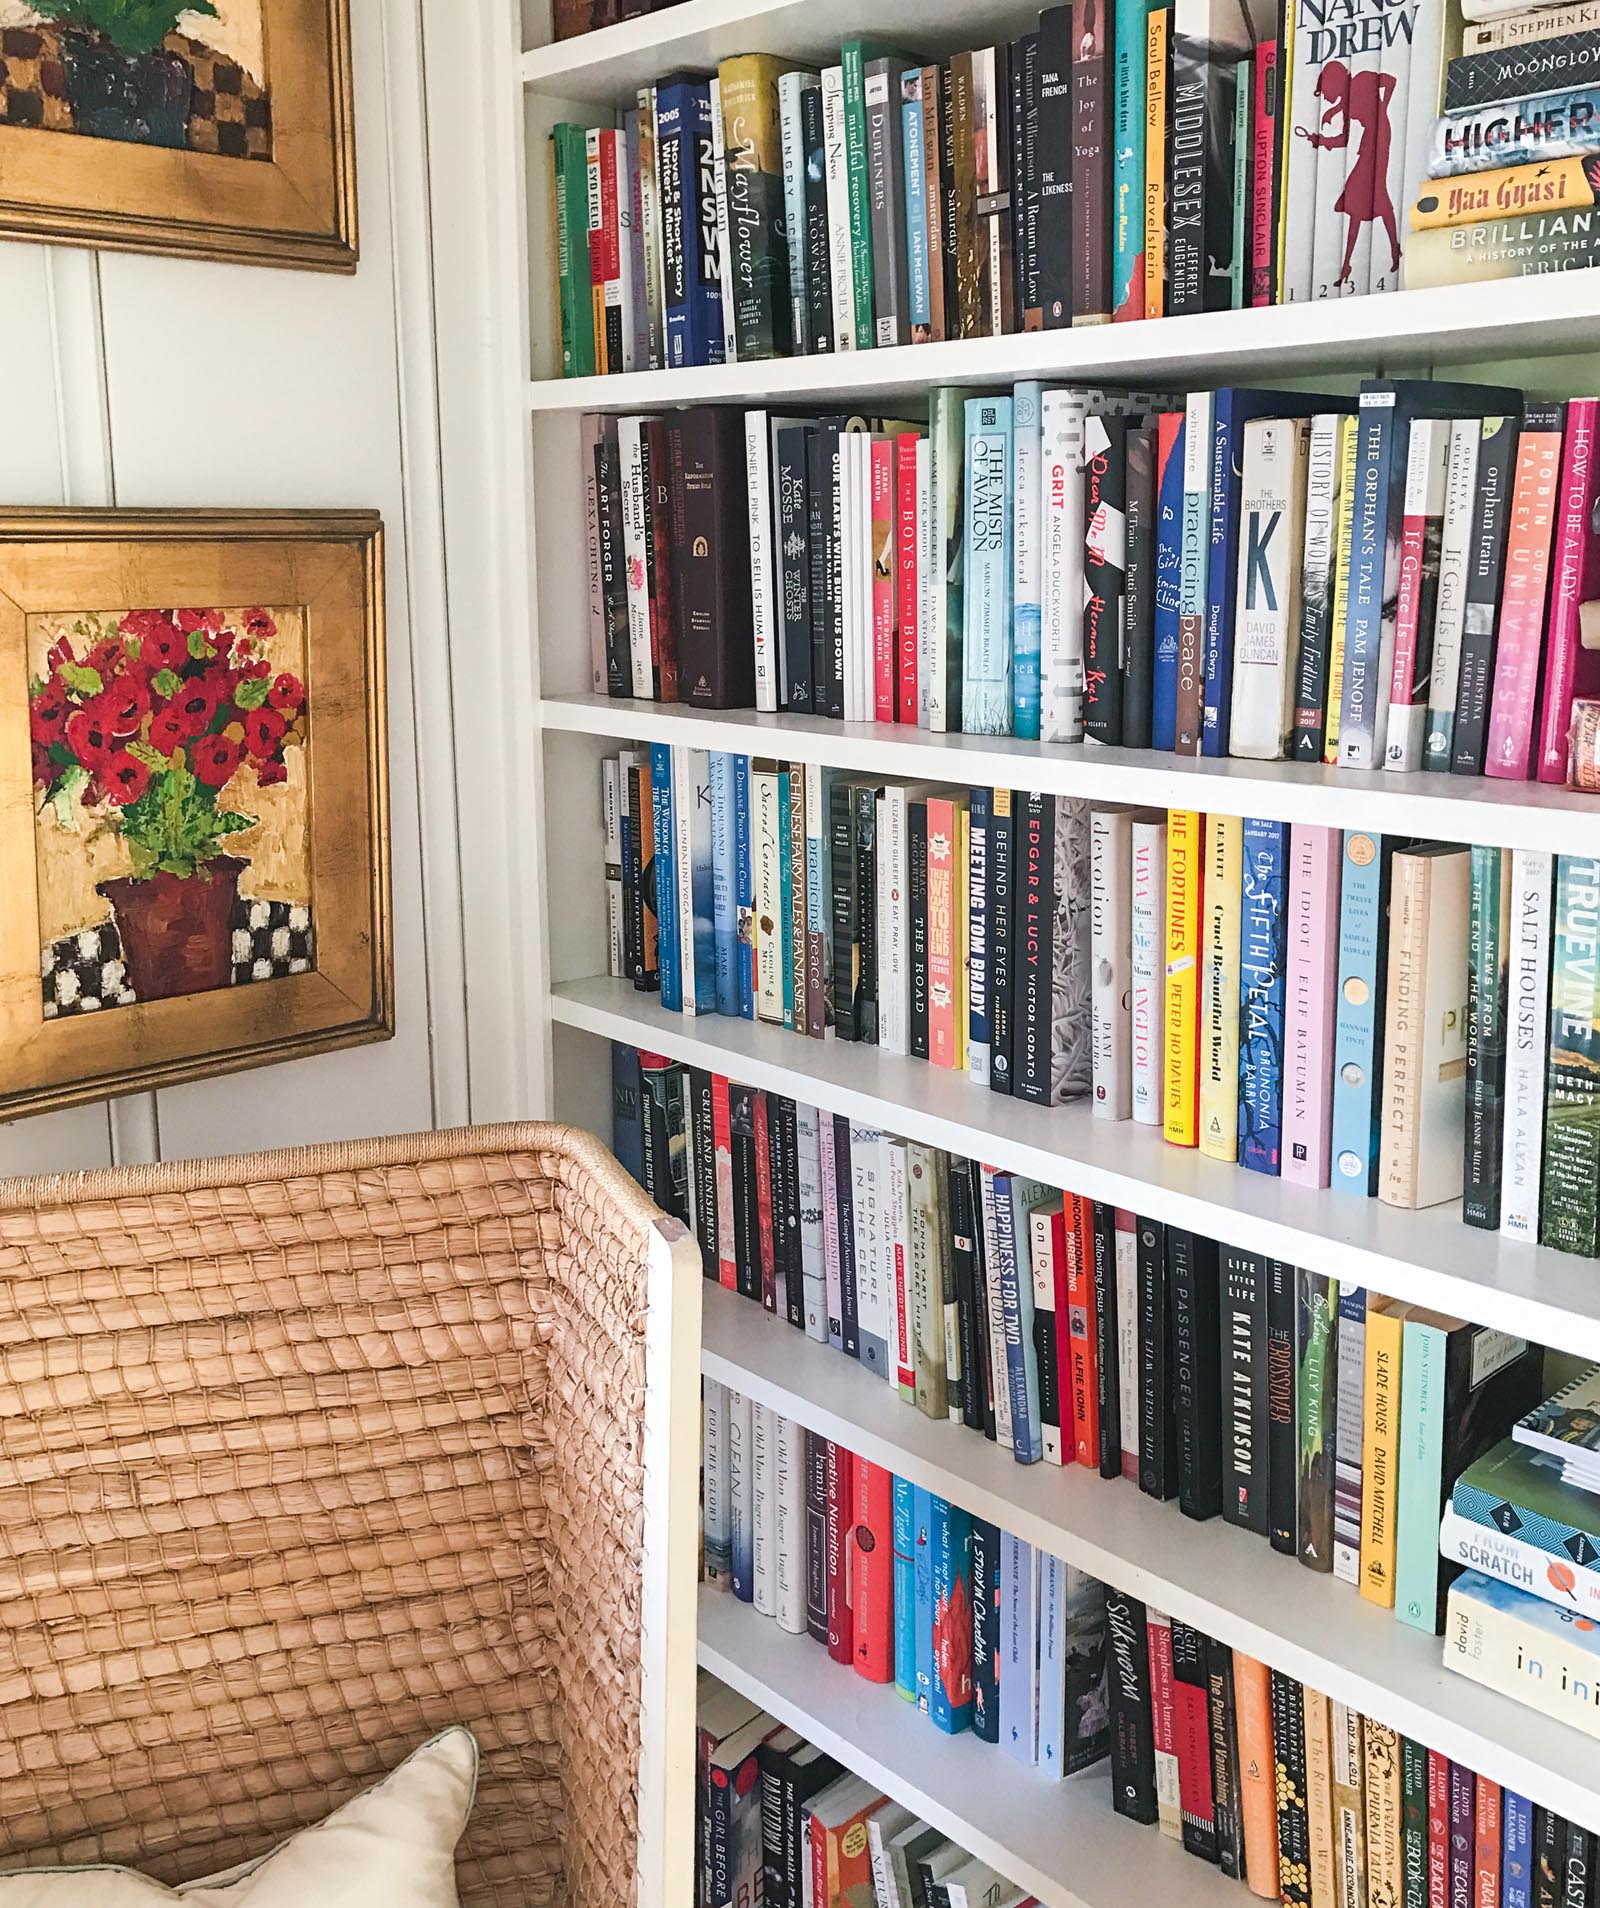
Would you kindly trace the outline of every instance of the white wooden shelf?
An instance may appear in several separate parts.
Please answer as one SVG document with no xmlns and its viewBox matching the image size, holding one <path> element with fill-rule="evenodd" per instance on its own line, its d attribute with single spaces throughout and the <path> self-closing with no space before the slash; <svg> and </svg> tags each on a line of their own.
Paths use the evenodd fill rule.
<svg viewBox="0 0 1600 1908">
<path fill-rule="evenodd" d="M 1412 772 L 1356 771 L 1293 763 L 1179 756 L 1165 752 L 927 732 L 901 726 L 839 722 L 808 715 L 699 710 L 682 705 L 583 694 L 544 698 L 542 729 L 823 763 L 851 772 L 919 779 L 946 779 L 959 785 L 1023 787 L 1108 802 L 1202 810 L 1559 853 L 1591 853 L 1600 835 L 1600 797 L 1564 787 Z"/>
<path fill-rule="evenodd" d="M 1158 1504 L 1125 1480 L 1106 1480 L 1082 1466 L 1019 1465 L 1009 1453 L 964 1427 L 926 1418 L 849 1358 L 814 1342 L 752 1301 L 707 1285 L 702 1370 L 846 1447 L 1186 1622 L 1591 1828 L 1600 1830 L 1600 1798 L 1574 1774 L 1587 1764 L 1584 1738 L 1444 1669 L 1440 1642 L 1411 1628 L 1330 1576 L 1319 1575 L 1217 1517 L 1200 1523 L 1183 1518 L 1175 1502 Z"/>
<path fill-rule="evenodd" d="M 1044 1182 L 1340 1279 L 1600 1359 L 1600 1266 L 1591 1260 L 1518 1244 L 1462 1223 L 1456 1203 L 1411 1213 L 1340 1192 L 1306 1190 L 1166 1144 L 1156 1128 L 1094 1118 L 1087 1100 L 1049 1110 L 990 1092 L 964 1075 L 831 1037 L 820 1042 L 754 1021 L 672 1014 L 628 983 L 600 976 L 554 986 L 550 1010 L 556 1022 L 602 1037 L 635 1045 L 959 1154 L 1009 1166 Z"/>
<path fill-rule="evenodd" d="M 1055 1783 L 967 1733 L 947 1737 L 886 1686 L 869 1683 L 808 1638 L 792 1636 L 727 1593 L 701 1589 L 699 1662 L 739 1691 L 1053 1908 L 1125 1908 L 1130 1901 L 1160 1901 L 1163 1908 L 1242 1908 L 1250 1895 L 1154 1827 L 1130 1822 L 1112 1810 L 1107 1766 Z"/>
<path fill-rule="evenodd" d="M 1005 386 L 1026 378 L 1155 383 L 1171 388 L 1288 376 L 1336 379 L 1432 368 L 1469 360 L 1524 359 L 1531 354 L 1594 349 L 1600 334 L 1600 270 L 1590 269 L 1536 279 L 1509 280 L 1464 288 L 1432 288 L 1301 304 L 824 355 L 616 375 L 535 380 L 527 389 L 533 412 L 652 410 L 703 402 L 806 405 L 925 391 L 933 385 Z"/>
</svg>

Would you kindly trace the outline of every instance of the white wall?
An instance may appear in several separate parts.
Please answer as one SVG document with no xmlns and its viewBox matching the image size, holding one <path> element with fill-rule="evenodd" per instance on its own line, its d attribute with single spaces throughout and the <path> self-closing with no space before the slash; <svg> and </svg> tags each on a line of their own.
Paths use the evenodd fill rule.
<svg viewBox="0 0 1600 1908">
<path fill-rule="evenodd" d="M 0 449 L 0 500 L 17 503 L 377 507 L 387 526 L 396 1039 L 387 1043 L 0 1127 L 0 1174 L 232 1152 L 533 1112 L 534 1086 L 505 1037 L 511 959 L 501 912 L 479 936 L 473 961 L 493 982 L 476 1037 L 483 1056 L 479 1093 L 470 1092 L 469 971 L 462 918 L 453 739 L 470 683 L 453 680 L 445 620 L 453 593 L 445 560 L 437 309 L 433 295 L 427 99 L 448 159 L 459 126 L 483 136 L 471 95 L 486 70 L 461 59 L 462 0 L 353 0 L 362 258 L 355 278 L 0 244 L 0 332 L 11 369 Z M 473 392 L 500 394 L 493 351 L 453 347 L 444 382 L 456 436 L 485 411 Z M 466 852 L 468 878 L 492 897 L 514 887 L 515 831 L 491 822 L 495 857 Z M 491 573 L 497 559 L 468 493 L 461 498 L 460 568 Z M 455 459 L 481 487 L 482 446 Z M 423 58 L 426 15 L 438 22 L 437 57 Z M 448 300 L 447 329 L 465 323 L 457 295 Z M 472 5 L 494 30 L 496 0 Z"/>
</svg>

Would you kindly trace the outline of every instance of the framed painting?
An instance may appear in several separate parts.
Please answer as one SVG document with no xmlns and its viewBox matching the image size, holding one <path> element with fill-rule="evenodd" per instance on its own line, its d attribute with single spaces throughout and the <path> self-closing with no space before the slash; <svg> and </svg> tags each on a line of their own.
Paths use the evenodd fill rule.
<svg viewBox="0 0 1600 1908">
<path fill-rule="evenodd" d="M 382 527 L 375 514 L 20 510 L 0 513 L 0 1116 L 0 1120 L 388 1037 L 393 1033 L 384 688 Z"/>
<path fill-rule="evenodd" d="M 348 0 L 0 0 L 0 235 L 85 246 L 196 256 L 216 260 L 354 271 L 358 256 Z"/>
</svg>

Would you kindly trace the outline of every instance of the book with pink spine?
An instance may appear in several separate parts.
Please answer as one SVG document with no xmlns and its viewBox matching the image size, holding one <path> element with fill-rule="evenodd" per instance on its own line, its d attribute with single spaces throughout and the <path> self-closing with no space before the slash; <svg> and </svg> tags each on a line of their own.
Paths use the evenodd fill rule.
<svg viewBox="0 0 1600 1908">
<path fill-rule="evenodd" d="M 896 493 L 894 477 L 894 440 L 885 434 L 874 434 L 870 441 L 872 639 L 874 664 L 874 720 L 889 725 L 896 721 L 897 642 L 895 545 Z"/>
<path fill-rule="evenodd" d="M 1580 606 L 1600 595 L 1600 536 L 1595 535 L 1595 512 L 1600 503 L 1600 462 L 1595 455 L 1600 398 L 1573 399 L 1568 405 L 1561 480 L 1560 508 L 1556 523 L 1545 649 L 1537 770 L 1539 782 L 1561 784 L 1566 782 L 1571 711 L 1575 698 L 1600 695 L 1600 650 L 1586 649 L 1580 641 Z"/>
<path fill-rule="evenodd" d="M 1289 1182 L 1321 1189 L 1329 1186 L 1337 952 L 1342 836 L 1337 828 L 1297 823 L 1291 826 L 1288 877 L 1288 941 L 1285 998 L 1281 1176 Z"/>
<path fill-rule="evenodd" d="M 1549 588 L 1553 534 L 1558 508 L 1566 403 L 1527 406 L 1518 440 L 1484 770 L 1486 777 L 1526 781 L 1529 777 L 1535 710 Z"/>
<path fill-rule="evenodd" d="M 1252 162 L 1250 305 L 1266 307 L 1274 302 L 1277 258 L 1277 225 L 1274 216 L 1274 179 L 1281 126 L 1280 115 L 1282 108 L 1278 40 L 1258 41 L 1251 71 L 1254 90 L 1252 134 Z"/>
</svg>

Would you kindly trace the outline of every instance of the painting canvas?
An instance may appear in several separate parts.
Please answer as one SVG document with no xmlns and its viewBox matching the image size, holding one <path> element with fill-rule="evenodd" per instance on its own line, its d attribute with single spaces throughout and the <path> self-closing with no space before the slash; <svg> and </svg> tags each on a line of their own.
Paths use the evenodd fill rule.
<svg viewBox="0 0 1600 1908">
<path fill-rule="evenodd" d="M 381 679 L 381 535 L 375 519 L 177 514 L 152 524 L 123 513 L 24 512 L 0 521 L 0 883 L 23 901 L 0 920 L 0 1116 L 389 1033 Z"/>
<path fill-rule="evenodd" d="M 0 228 L 69 241 L 352 270 L 356 259 L 346 0 L 52 0 L 0 0 Z"/>
</svg>

